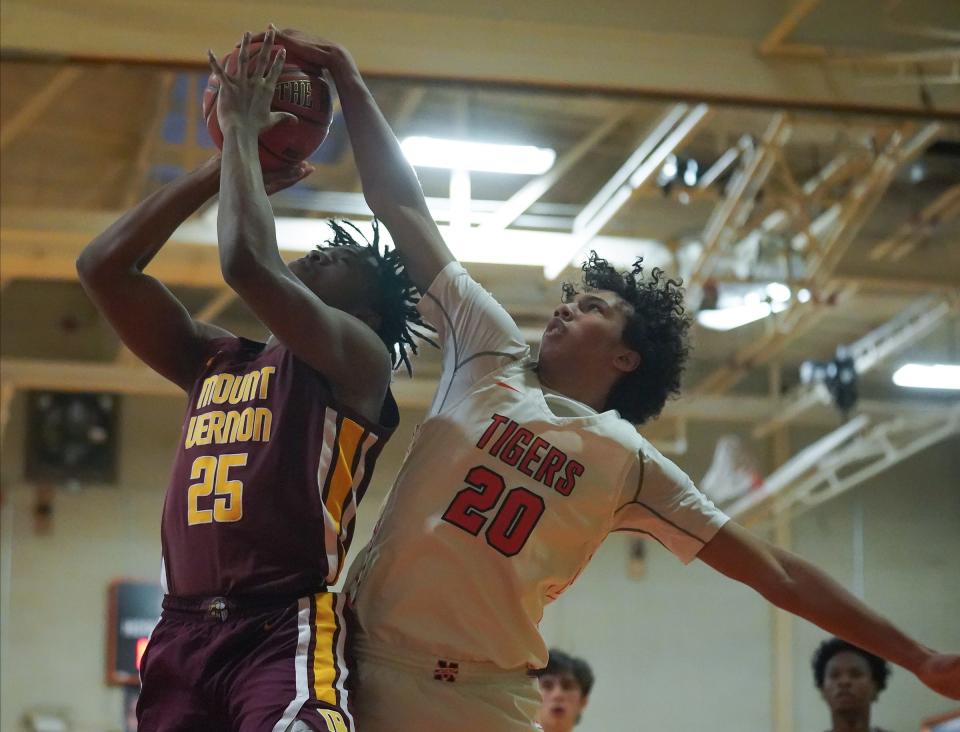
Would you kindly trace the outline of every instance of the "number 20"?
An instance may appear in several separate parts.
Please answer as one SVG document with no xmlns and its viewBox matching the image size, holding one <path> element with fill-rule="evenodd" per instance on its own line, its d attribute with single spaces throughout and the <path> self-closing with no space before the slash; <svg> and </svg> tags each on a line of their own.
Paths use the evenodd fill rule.
<svg viewBox="0 0 960 732">
<path fill-rule="evenodd" d="M 243 482 L 227 478 L 231 467 L 245 466 L 247 462 L 247 452 L 238 454 L 225 454 L 218 456 L 202 456 L 195 459 L 191 467 L 191 480 L 200 480 L 188 487 L 188 525 L 206 524 L 214 522 L 226 523 L 239 521 L 243 515 L 242 497 L 243 491 Z M 199 509 L 200 498 L 209 496 L 212 492 L 218 497 L 214 499 L 212 509 Z"/>
<path fill-rule="evenodd" d="M 485 535 L 488 544 L 505 556 L 512 557 L 522 549 L 545 509 L 544 499 L 523 487 L 517 487 L 508 492 L 502 504 L 490 523 Z M 505 489 L 505 481 L 499 474 L 483 466 L 476 466 L 470 470 L 464 480 L 469 486 L 458 492 L 443 515 L 443 519 L 475 536 L 482 530 L 488 519 L 485 513 L 495 507 Z"/>
</svg>

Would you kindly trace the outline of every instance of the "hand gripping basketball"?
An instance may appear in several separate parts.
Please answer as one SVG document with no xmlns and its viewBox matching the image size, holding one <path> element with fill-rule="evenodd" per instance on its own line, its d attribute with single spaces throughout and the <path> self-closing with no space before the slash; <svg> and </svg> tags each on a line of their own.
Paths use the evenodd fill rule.
<svg viewBox="0 0 960 732">
<path fill-rule="evenodd" d="M 219 63 L 210 51 L 211 74 L 204 94 L 203 109 L 210 136 L 218 147 L 222 147 L 223 137 L 221 126 L 240 124 L 258 132 L 261 164 L 264 170 L 275 170 L 292 166 L 308 158 L 319 146 L 326 137 L 333 116 L 329 87 L 320 75 L 306 73 L 294 65 L 285 64 L 285 49 L 275 46 L 273 32 L 264 37 L 262 43 L 251 41 L 249 33 L 245 34 L 239 45 Z"/>
</svg>

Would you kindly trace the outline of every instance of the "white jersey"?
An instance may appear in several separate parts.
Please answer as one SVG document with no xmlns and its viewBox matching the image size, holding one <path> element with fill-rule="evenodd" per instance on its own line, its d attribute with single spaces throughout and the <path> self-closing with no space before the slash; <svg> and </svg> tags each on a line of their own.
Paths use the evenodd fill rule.
<svg viewBox="0 0 960 732">
<path fill-rule="evenodd" d="M 543 392 L 526 344 L 508 313 L 457 264 L 452 262 L 436 278 L 419 306 L 426 320 L 436 327 L 443 346 L 443 374 L 432 407 L 416 435 L 383 510 L 354 583 L 355 605 L 363 630 L 373 642 L 430 653 L 440 658 L 490 662 L 506 669 L 546 666 L 547 650 L 537 628 L 545 606 L 571 585 L 609 532 L 628 531 L 652 537 L 688 563 L 727 520 L 679 468 L 662 456 L 614 411 L 598 413 L 577 402 Z"/>
</svg>

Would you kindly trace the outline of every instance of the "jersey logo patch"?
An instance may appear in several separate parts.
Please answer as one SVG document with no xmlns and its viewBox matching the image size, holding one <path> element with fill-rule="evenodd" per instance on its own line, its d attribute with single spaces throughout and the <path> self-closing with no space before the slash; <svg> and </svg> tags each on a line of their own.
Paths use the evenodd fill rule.
<svg viewBox="0 0 960 732">
<path fill-rule="evenodd" d="M 434 679 L 440 681 L 455 682 L 459 671 L 459 667 L 458 663 L 440 659 L 437 663 L 434 673 Z"/>
<path fill-rule="evenodd" d="M 495 384 L 504 388 L 520 393 L 520 391 L 514 387 L 502 381 L 498 380 L 494 382 Z"/>
</svg>

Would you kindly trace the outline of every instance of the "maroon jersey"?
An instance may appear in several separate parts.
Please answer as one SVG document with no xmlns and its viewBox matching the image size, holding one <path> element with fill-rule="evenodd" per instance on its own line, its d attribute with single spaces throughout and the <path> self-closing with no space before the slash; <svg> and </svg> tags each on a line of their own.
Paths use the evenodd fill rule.
<svg viewBox="0 0 960 732">
<path fill-rule="evenodd" d="M 189 394 L 188 407 L 163 511 L 162 540 L 167 592 L 182 596 L 277 594 L 296 596 L 312 593 L 336 580 L 353 534 L 356 510 L 370 479 L 376 457 L 399 420 L 396 404 L 388 393 L 379 425 L 373 424 L 335 402 L 323 377 L 281 345 L 272 345 L 231 337 L 210 341 L 209 358 Z"/>
</svg>

